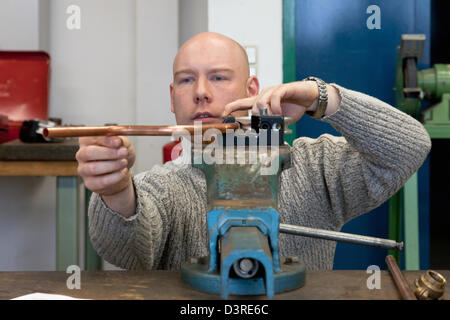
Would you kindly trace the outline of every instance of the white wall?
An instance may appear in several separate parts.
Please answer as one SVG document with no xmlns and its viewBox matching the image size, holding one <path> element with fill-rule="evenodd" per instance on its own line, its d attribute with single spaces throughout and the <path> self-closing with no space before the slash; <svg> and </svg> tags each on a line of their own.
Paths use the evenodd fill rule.
<svg viewBox="0 0 450 320">
<path fill-rule="evenodd" d="M 34 50 L 38 49 L 39 42 L 38 31 L 39 33 L 38 22 L 38 0 L 0 0 L 0 50 Z"/>
<path fill-rule="evenodd" d="M 50 47 L 52 75 L 50 94 L 50 115 L 61 118 L 66 122 L 74 124 L 101 125 L 108 123 L 133 124 L 135 120 L 136 99 L 135 90 L 136 86 L 135 15 L 135 1 L 109 0 L 51 0 L 50 23 Z M 66 28 L 66 21 L 70 15 L 65 12 L 70 5 L 78 5 L 81 10 L 81 28 L 72 30 Z"/>
<path fill-rule="evenodd" d="M 30 177 L 0 177 L 0 271 L 45 270 L 54 270 L 56 263 L 55 253 L 56 247 L 55 237 L 56 215 L 55 211 L 56 193 L 56 178 Z"/>
<path fill-rule="evenodd" d="M 186 41 L 194 35 L 199 33 L 208 31 L 208 0 L 179 0 L 179 42 L 180 46 Z"/>
<path fill-rule="evenodd" d="M 56 248 L 55 239 L 56 235 L 55 226 L 56 179 L 40 177 L 0 177 L 0 270 L 51 270 L 55 268 L 56 261 L 55 252 Z M 39 11 L 38 0 L 0 0 L 0 50 L 39 50 Z"/>
<path fill-rule="evenodd" d="M 152 125 L 175 124 L 175 118 L 170 109 L 170 93 L 169 86 L 172 80 L 172 63 L 178 49 L 178 0 L 137 0 L 136 35 L 136 60 L 137 64 L 136 71 L 136 97 L 137 101 L 136 110 L 136 124 L 143 125 Z M 134 172 L 140 172 L 150 169 L 153 165 L 162 163 L 162 149 L 164 144 L 170 141 L 170 137 L 139 137 L 135 139 L 137 151 L 137 159 Z"/>
<path fill-rule="evenodd" d="M 261 88 L 281 84 L 283 79 L 282 66 L 282 0 L 180 0 L 180 45 L 197 33 L 208 31 L 221 33 L 237 41 L 244 46 L 257 46 L 257 75 L 260 81 Z"/>
<path fill-rule="evenodd" d="M 171 81 L 172 61 L 178 47 L 178 0 L 38 0 L 0 0 L 0 50 L 34 50 L 43 49 L 49 52 L 51 57 L 51 74 L 49 116 L 62 118 L 65 123 L 92 125 L 100 125 L 106 123 L 135 124 L 174 124 L 174 118 L 170 111 L 169 85 Z M 0 177 L 0 270 L 55 270 L 55 252 L 56 178 L 19 178 Z M 149 169 L 155 164 L 162 162 L 162 148 L 169 138 L 148 138 L 134 139 L 137 155 L 134 173 Z M 69 30 L 66 26 L 67 15 L 66 10 L 69 5 L 78 5 L 81 10 L 81 30 Z"/>
<path fill-rule="evenodd" d="M 283 79 L 282 66 L 282 0 L 208 0 L 208 27 L 209 31 L 218 32 L 228 36 L 237 41 L 244 46 L 251 45 L 257 45 L 257 75 L 260 81 L 261 88 L 274 85 L 281 84 Z"/>
</svg>

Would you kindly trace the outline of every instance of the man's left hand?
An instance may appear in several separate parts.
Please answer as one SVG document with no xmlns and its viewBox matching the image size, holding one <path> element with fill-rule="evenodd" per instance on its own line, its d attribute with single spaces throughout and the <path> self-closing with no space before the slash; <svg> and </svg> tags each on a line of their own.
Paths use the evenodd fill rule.
<svg viewBox="0 0 450 320">
<path fill-rule="evenodd" d="M 252 114 L 259 114 L 261 109 L 267 109 L 267 114 L 272 115 L 280 115 L 291 118 L 292 122 L 296 122 L 303 116 L 306 111 L 313 111 L 317 108 L 319 92 L 318 87 L 315 81 L 298 81 L 285 84 L 269 87 L 265 89 L 258 95 L 251 97 L 237 100 L 226 105 L 222 116 L 225 118 L 231 113 L 238 110 L 252 109 Z M 329 101 L 326 114 L 334 113 L 338 108 L 340 101 L 339 95 L 334 87 L 327 85 L 329 97 Z M 336 100 L 339 100 L 338 104 Z"/>
</svg>

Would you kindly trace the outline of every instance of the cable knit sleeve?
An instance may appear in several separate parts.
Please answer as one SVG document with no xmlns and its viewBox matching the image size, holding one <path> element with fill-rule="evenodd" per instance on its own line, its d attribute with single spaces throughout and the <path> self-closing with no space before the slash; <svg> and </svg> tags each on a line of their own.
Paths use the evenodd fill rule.
<svg viewBox="0 0 450 320">
<path fill-rule="evenodd" d="M 425 159 L 431 148 L 431 140 L 423 126 L 412 117 L 373 97 L 332 84 L 338 89 L 341 99 L 341 104 L 338 110 L 333 114 L 322 118 L 322 120 L 331 124 L 343 137 L 337 137 L 325 134 L 316 139 L 300 138 L 294 141 L 292 151 L 292 169 L 287 177 L 290 185 L 303 185 L 309 194 L 309 206 L 320 215 L 315 217 L 320 223 L 321 219 L 329 221 L 321 224 L 338 228 L 353 218 L 380 205 L 391 197 L 419 168 Z M 290 199 L 291 211 L 300 205 L 302 201 L 296 200 L 299 196 L 295 194 L 296 187 L 283 189 L 292 194 L 283 196 Z"/>
<path fill-rule="evenodd" d="M 158 267 L 170 227 L 171 195 L 166 173 L 153 171 L 140 174 L 133 177 L 136 195 L 136 214 L 126 219 L 118 213 L 107 207 L 98 194 L 93 193 L 89 207 L 89 232 L 94 249 L 108 262 L 125 269 L 153 269 Z"/>
</svg>

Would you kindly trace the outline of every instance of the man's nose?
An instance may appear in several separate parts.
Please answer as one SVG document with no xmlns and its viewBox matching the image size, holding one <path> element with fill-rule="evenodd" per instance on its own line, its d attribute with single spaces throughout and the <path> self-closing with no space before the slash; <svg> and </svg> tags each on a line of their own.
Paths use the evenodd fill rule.
<svg viewBox="0 0 450 320">
<path fill-rule="evenodd" d="M 199 77 L 195 87 L 195 94 L 194 99 L 196 103 L 202 103 L 207 102 L 207 103 L 211 102 L 211 98 L 212 98 L 207 79 L 203 77 Z"/>
</svg>

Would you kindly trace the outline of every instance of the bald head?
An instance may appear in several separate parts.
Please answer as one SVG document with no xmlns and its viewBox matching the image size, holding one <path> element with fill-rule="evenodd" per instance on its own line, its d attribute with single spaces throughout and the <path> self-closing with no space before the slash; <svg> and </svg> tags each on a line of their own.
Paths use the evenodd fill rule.
<svg viewBox="0 0 450 320">
<path fill-rule="evenodd" d="M 199 34 L 185 42 L 178 51 L 173 64 L 173 81 L 170 85 L 171 103 L 171 110 L 176 116 L 177 124 L 191 124 L 198 120 L 211 123 L 215 122 L 219 123 L 223 121 L 222 116 L 225 106 L 233 101 L 251 96 L 257 95 L 259 90 L 259 83 L 257 77 L 249 75 L 249 67 L 247 55 L 243 47 L 235 41 L 223 35 L 216 33 L 208 32 Z M 233 114 L 233 116 L 243 116 L 248 114 L 245 109 L 239 113 Z"/>
<path fill-rule="evenodd" d="M 217 51 L 221 51 L 223 55 L 227 55 L 232 61 L 234 66 L 237 68 L 236 71 L 241 72 L 243 77 L 248 78 L 249 76 L 249 70 L 248 57 L 246 51 L 239 43 L 232 39 L 221 34 L 212 32 L 205 32 L 196 35 L 185 42 L 180 48 L 174 60 L 173 68 L 174 77 L 177 71 L 186 60 L 191 61 L 196 58 L 200 54 L 204 55 L 210 53 L 215 56 L 211 58 L 217 58 Z M 224 61 L 225 64 L 228 61 Z"/>
</svg>

